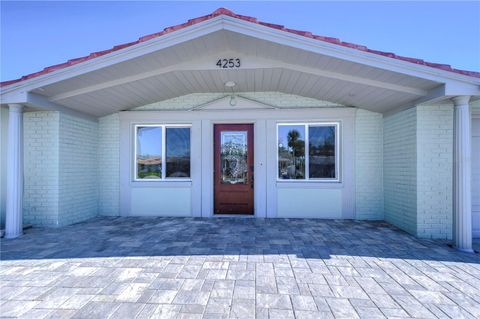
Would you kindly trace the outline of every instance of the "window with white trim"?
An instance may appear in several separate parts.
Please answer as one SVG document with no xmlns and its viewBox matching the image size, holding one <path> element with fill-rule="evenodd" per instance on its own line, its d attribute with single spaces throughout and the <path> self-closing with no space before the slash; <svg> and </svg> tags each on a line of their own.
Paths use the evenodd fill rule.
<svg viewBox="0 0 480 319">
<path fill-rule="evenodd" d="M 283 180 L 308 180 L 331 181 L 339 181 L 339 123 L 281 123 L 277 125 L 278 155 L 277 161 L 278 169 L 278 179 Z"/>
<path fill-rule="evenodd" d="M 191 137 L 189 125 L 148 125 L 135 125 L 135 146 L 134 169 L 134 180 L 141 180 L 186 179 L 190 178 L 190 143 Z"/>
</svg>

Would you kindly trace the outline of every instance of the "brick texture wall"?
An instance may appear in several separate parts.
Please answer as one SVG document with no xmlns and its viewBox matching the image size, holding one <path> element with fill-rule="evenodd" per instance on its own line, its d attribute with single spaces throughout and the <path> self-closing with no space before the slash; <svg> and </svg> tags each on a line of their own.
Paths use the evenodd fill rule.
<svg viewBox="0 0 480 319">
<path fill-rule="evenodd" d="M 99 196 L 99 214 L 107 216 L 115 216 L 119 215 L 119 203 L 120 181 L 119 162 L 120 158 L 119 149 L 119 117 L 117 113 L 100 118 L 99 120 L 98 159 L 98 174 Z"/>
<path fill-rule="evenodd" d="M 416 108 L 412 108 L 384 118 L 384 191 L 385 213 L 385 220 L 410 233 L 416 234 L 417 220 L 417 195 L 416 172 L 417 164 L 416 155 Z"/>
<path fill-rule="evenodd" d="M 355 124 L 355 165 L 356 187 L 356 219 L 384 220 L 383 172 L 383 118 L 382 114 L 377 113 L 364 110 L 357 110 Z"/>
<path fill-rule="evenodd" d="M 53 112 L 28 112 L 24 113 L 24 213 L 24 223 L 42 226 L 58 226 L 59 202 L 59 131 L 59 121 L 60 113 L 51 111 Z"/>
<path fill-rule="evenodd" d="M 24 187 L 24 222 L 40 226 L 60 226 L 75 223 L 96 216 L 98 211 L 97 154 L 98 125 L 95 121 L 79 118 L 62 113 L 51 111 L 53 112 L 25 112 L 24 117 L 24 174 L 25 178 Z"/>
<path fill-rule="evenodd" d="M 98 139 L 98 123 L 90 120 L 84 119 L 61 113 L 59 125 L 59 225 L 66 225 L 78 222 L 96 216 L 98 212 L 98 169 L 97 165 Z"/>
<path fill-rule="evenodd" d="M 453 106 L 449 104 L 421 105 L 385 118 L 384 123 L 384 178 L 385 220 L 421 238 L 452 239 L 453 212 L 452 203 L 453 149 Z"/>
<path fill-rule="evenodd" d="M 417 236 L 425 238 L 452 239 L 453 209 L 452 205 L 453 165 L 453 105 L 423 105 L 417 107 L 417 232 Z"/>
</svg>

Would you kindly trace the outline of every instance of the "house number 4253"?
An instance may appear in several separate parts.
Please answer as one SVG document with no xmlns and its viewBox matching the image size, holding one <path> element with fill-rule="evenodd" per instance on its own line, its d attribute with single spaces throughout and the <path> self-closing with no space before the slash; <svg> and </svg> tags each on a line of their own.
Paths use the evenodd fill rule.
<svg viewBox="0 0 480 319">
<path fill-rule="evenodd" d="M 238 68 L 241 66 L 241 62 L 239 58 L 228 58 L 230 59 L 222 58 L 224 59 L 219 59 L 216 64 L 219 68 Z"/>
</svg>

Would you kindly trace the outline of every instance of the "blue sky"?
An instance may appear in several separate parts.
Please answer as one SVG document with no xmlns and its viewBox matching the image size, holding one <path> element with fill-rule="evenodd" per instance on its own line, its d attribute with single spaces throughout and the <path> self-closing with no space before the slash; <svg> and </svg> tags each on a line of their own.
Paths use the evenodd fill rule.
<svg viewBox="0 0 480 319">
<path fill-rule="evenodd" d="M 167 26 L 181 23 L 191 18 L 207 14 L 222 6 L 241 14 L 254 16 L 261 20 L 308 31 L 316 34 L 341 38 L 345 41 L 366 45 L 370 48 L 423 59 L 432 62 L 450 64 L 456 68 L 480 71 L 480 2 L 271 2 L 82 2 L 37 2 L 1 1 L 1 80 L 7 80 L 40 70 L 44 67 L 134 40 L 143 35 L 160 31 Z"/>
</svg>

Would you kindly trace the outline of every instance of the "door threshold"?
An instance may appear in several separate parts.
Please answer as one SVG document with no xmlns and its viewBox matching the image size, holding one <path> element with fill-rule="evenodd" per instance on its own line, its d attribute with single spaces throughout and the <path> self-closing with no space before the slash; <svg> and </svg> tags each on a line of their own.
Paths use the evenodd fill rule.
<svg viewBox="0 0 480 319">
<path fill-rule="evenodd" d="M 222 218 L 227 217 L 234 218 L 238 217 L 245 218 L 253 218 L 256 216 L 253 214 L 213 214 L 212 217 L 218 217 Z"/>
</svg>

